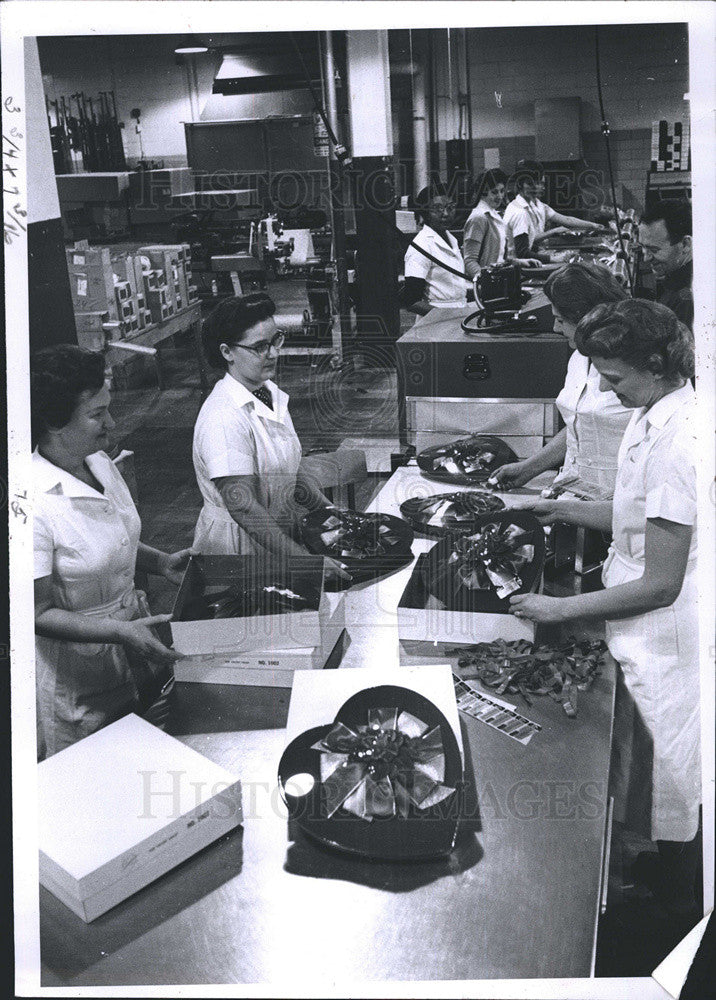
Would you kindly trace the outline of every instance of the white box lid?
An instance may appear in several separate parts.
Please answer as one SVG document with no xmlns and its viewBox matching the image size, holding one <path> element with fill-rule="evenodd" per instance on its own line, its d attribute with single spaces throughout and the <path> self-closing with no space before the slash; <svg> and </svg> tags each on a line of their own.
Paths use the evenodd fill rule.
<svg viewBox="0 0 716 1000">
<path fill-rule="evenodd" d="M 194 750 L 135 715 L 128 715 L 40 763 L 38 767 L 39 850 L 78 881 L 238 783 L 237 776 L 210 761 Z"/>
<path fill-rule="evenodd" d="M 383 667 L 375 667 L 298 672 L 294 676 L 287 723 L 287 744 L 308 729 L 331 723 L 340 707 L 354 694 L 367 688 L 385 685 L 394 685 L 416 691 L 433 702 L 446 718 L 455 734 L 461 753 L 464 757 L 460 723 L 450 665 L 438 663 L 433 665 L 407 666 L 387 670 Z"/>
</svg>

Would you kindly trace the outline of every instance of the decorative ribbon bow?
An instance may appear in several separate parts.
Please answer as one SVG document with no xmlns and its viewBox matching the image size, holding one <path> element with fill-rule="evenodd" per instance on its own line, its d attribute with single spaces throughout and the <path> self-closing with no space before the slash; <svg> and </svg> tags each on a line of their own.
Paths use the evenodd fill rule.
<svg viewBox="0 0 716 1000">
<path fill-rule="evenodd" d="M 395 708 L 374 708 L 368 710 L 367 724 L 351 728 L 340 721 L 312 748 L 321 752 L 321 778 L 323 794 L 329 818 L 341 808 L 368 822 L 375 817 L 408 816 L 411 809 L 426 810 L 451 795 L 456 790 L 442 783 L 445 775 L 445 756 L 439 725 L 430 730 L 426 724 L 409 713 Z"/>
<path fill-rule="evenodd" d="M 526 543 L 530 534 L 514 524 L 503 525 L 489 524 L 478 534 L 457 539 L 448 563 L 454 565 L 460 583 L 469 590 L 485 590 L 494 587 L 499 598 L 505 598 L 521 588 L 520 570 L 534 558 L 534 545 Z"/>
<path fill-rule="evenodd" d="M 478 472 L 489 473 L 492 469 L 496 459 L 496 453 L 488 447 L 467 443 L 456 442 L 445 454 L 437 456 L 433 461 L 434 469 L 444 468 L 450 474 L 462 474 L 467 475 Z"/>
<path fill-rule="evenodd" d="M 418 509 L 424 520 L 429 525 L 441 526 L 446 522 L 456 522 L 472 520 L 478 515 L 503 509 L 505 505 L 499 498 L 488 492 L 473 491 L 469 492 L 449 494 L 427 498 L 418 505 Z"/>
</svg>

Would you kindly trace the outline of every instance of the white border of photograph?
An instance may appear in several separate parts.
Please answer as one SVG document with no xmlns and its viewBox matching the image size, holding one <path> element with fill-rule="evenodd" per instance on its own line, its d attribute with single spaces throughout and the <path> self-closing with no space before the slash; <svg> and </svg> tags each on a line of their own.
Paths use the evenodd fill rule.
<svg viewBox="0 0 716 1000">
<path fill-rule="evenodd" d="M 699 378 L 698 407 L 703 446 L 699 477 L 700 603 L 706 904 L 713 906 L 714 750 L 714 588 L 713 555 L 716 548 L 713 429 L 714 423 L 714 248 L 716 244 L 714 201 L 714 5 L 697 2 L 514 2 L 341 2 L 185 2 L 146 0 L 79 2 L 29 0 L 1 4 L 3 132 L 13 127 L 24 134 L 24 36 L 44 35 L 188 33 L 299 30 L 535 25 L 687 22 L 690 27 L 690 101 L 691 115 L 697 363 Z M 30 496 L 30 454 L 26 234 L 21 231 L 5 249 L 5 267 L 9 434 L 9 460 L 12 699 L 12 742 L 16 991 L 18 996 L 319 996 L 294 990 L 290 981 L 265 984 L 96 988 L 40 987 L 35 729 L 33 601 L 32 578 L 32 516 L 25 498 Z M 654 980 L 592 980 L 495 980 L 459 982 L 337 984 L 334 995 L 437 997 L 474 997 L 655 998 L 667 995 Z M 21 151 L 17 179 L 20 196 L 11 200 L 26 209 L 27 175 L 33 172 Z"/>
</svg>

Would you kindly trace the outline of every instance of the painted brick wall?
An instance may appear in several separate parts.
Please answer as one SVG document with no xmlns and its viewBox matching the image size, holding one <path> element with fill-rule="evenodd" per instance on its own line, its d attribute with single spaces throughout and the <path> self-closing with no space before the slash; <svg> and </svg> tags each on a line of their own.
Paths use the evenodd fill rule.
<svg viewBox="0 0 716 1000">
<path fill-rule="evenodd" d="M 535 156 L 534 101 L 543 98 L 578 96 L 580 100 L 580 128 L 583 157 L 591 168 L 606 173 L 607 166 L 596 83 L 594 29 L 589 26 L 474 29 L 468 32 L 473 143 L 475 173 L 484 168 L 484 148 L 499 148 L 501 168 L 509 173 L 520 158 Z M 611 145 L 617 197 L 625 207 L 643 207 L 646 177 L 649 168 L 651 123 L 655 118 L 677 119 L 689 112 L 683 96 L 688 90 L 688 39 L 685 25 L 613 25 L 600 27 L 600 62 L 605 110 L 611 129 Z M 452 118 L 445 112 L 445 100 L 439 103 L 438 127 L 441 170 L 445 170 L 444 140 L 451 137 Z M 449 81 L 444 59 L 435 76 L 439 94 L 448 93 Z"/>
</svg>

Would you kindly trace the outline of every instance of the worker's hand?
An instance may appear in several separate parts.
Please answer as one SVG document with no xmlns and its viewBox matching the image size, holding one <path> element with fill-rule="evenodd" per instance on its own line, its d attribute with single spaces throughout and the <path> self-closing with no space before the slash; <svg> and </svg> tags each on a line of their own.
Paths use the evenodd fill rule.
<svg viewBox="0 0 716 1000">
<path fill-rule="evenodd" d="M 159 561 L 159 570 L 161 574 L 172 583 L 178 586 L 181 584 L 184 574 L 191 556 L 199 554 L 192 548 L 188 548 L 172 553 L 161 553 Z"/>
<path fill-rule="evenodd" d="M 522 486 L 528 482 L 534 477 L 526 461 L 509 463 L 502 466 L 493 472 L 489 479 L 489 483 L 505 489 L 510 489 Z"/>
<path fill-rule="evenodd" d="M 181 658 L 180 654 L 165 646 L 152 632 L 151 627 L 168 622 L 172 616 L 168 614 L 162 614 L 129 621 L 118 621 L 114 623 L 118 642 L 149 660 L 162 665 L 174 663 Z"/>
<path fill-rule="evenodd" d="M 514 258 L 512 262 L 526 268 L 537 268 L 542 266 L 542 261 L 536 258 Z"/>
<path fill-rule="evenodd" d="M 539 623 L 558 623 L 568 620 L 565 610 L 563 598 L 559 598 L 535 594 L 513 595 L 510 599 L 510 612 L 517 617 L 530 620 Z"/>
<path fill-rule="evenodd" d="M 567 501 L 551 500 L 539 499 L 541 500 L 529 500 L 520 504 L 520 509 L 530 513 L 544 526 L 566 521 L 567 507 Z"/>
</svg>

